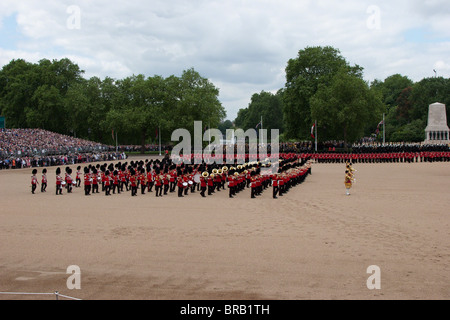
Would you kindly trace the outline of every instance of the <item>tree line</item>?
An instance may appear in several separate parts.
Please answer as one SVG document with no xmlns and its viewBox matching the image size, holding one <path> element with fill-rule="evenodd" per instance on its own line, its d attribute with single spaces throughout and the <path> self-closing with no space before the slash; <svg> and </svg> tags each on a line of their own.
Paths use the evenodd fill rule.
<svg viewBox="0 0 450 320">
<path fill-rule="evenodd" d="M 450 80 L 441 77 L 427 78 L 415 83 L 406 76 L 395 74 L 382 81 L 377 79 L 370 83 L 363 80 L 363 68 L 358 65 L 351 65 L 340 53 L 338 49 L 329 46 L 325 47 L 308 47 L 299 51 L 298 56 L 288 61 L 286 69 L 286 85 L 275 93 L 262 91 L 253 95 L 247 108 L 240 109 L 234 122 L 235 126 L 247 130 L 259 123 L 262 115 L 265 129 L 280 129 L 284 141 L 303 141 L 311 139 L 311 127 L 317 121 L 320 141 L 339 140 L 353 143 L 364 137 L 375 137 L 382 142 L 382 130 L 377 131 L 385 113 L 386 133 L 386 141 L 399 142 L 397 141 L 419 142 L 425 139 L 429 105 L 438 101 L 450 106 Z M 447 118 L 450 114 L 450 108 L 447 108 Z"/>
<path fill-rule="evenodd" d="M 311 127 L 317 121 L 320 141 L 339 140 L 354 142 L 364 137 L 372 137 L 375 133 L 385 113 L 387 141 L 399 141 L 418 142 L 424 140 L 429 105 L 437 101 L 450 106 L 450 80 L 441 77 L 427 78 L 415 83 L 406 76 L 395 74 L 383 80 L 375 80 L 370 83 L 363 79 L 363 68 L 358 65 L 352 65 L 343 57 L 338 49 L 328 46 L 324 47 L 308 47 L 299 51 L 298 56 L 287 61 L 285 86 L 275 93 L 263 91 L 252 95 L 249 105 L 245 108 L 240 109 L 234 122 L 226 119 L 226 112 L 219 99 L 219 89 L 193 69 L 184 70 L 181 76 L 172 75 L 166 78 L 156 75 L 149 77 L 139 74 L 120 79 L 91 77 L 87 80 L 79 66 L 68 59 L 54 60 L 43 59 L 37 63 L 30 63 L 21 59 L 13 60 L 0 70 L 0 115 L 5 117 L 8 128 L 40 128 L 111 145 L 116 143 L 114 133 L 118 133 L 119 145 L 142 145 L 156 143 L 159 137 L 165 142 L 170 142 L 173 130 L 184 127 L 193 132 L 194 121 L 201 121 L 212 128 L 218 128 L 225 133 L 226 129 L 253 129 L 260 123 L 262 116 L 264 129 L 280 129 L 282 141 L 303 141 L 311 139 Z M 450 114 L 450 108 L 446 108 L 448 119 Z M 382 132 L 377 137 L 380 142 Z"/>
<path fill-rule="evenodd" d="M 0 70 L 0 114 L 6 117 L 7 128 L 37 128 L 99 142 L 109 145 L 115 145 L 116 132 L 120 145 L 144 145 L 153 143 L 157 144 L 160 136 L 163 141 L 170 141 L 172 131 L 182 127 L 193 131 L 194 121 L 200 121 L 213 127 L 218 127 L 226 117 L 226 112 L 219 99 L 219 89 L 193 69 L 184 70 L 180 77 L 173 75 L 166 78 L 157 75 L 148 77 L 141 74 L 119 79 L 92 77 L 88 79 L 83 78 L 84 71 L 76 64 L 66 58 L 59 60 L 42 60 L 37 63 L 30 63 L 21 59 L 13 60 Z"/>
</svg>

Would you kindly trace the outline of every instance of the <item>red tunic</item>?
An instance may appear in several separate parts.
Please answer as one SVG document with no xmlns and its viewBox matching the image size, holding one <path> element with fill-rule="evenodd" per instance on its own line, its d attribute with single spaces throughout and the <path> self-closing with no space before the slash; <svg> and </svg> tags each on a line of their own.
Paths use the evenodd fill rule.
<svg viewBox="0 0 450 320">
<path fill-rule="evenodd" d="M 90 179 L 90 174 L 85 174 L 84 177 L 84 185 L 87 186 L 91 184 Z"/>
</svg>

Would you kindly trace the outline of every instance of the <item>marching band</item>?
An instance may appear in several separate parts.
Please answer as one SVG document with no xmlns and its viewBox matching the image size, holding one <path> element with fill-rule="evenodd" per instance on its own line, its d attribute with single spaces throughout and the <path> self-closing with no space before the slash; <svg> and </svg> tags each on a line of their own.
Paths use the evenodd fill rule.
<svg viewBox="0 0 450 320">
<path fill-rule="evenodd" d="M 102 190 L 106 196 L 131 190 L 131 196 L 137 196 L 139 188 L 141 196 L 147 193 L 153 193 L 153 186 L 156 197 L 162 197 L 177 191 L 178 197 L 184 197 L 199 191 L 201 197 L 211 196 L 228 188 L 228 198 L 234 198 L 246 189 L 250 189 L 250 198 L 254 199 L 262 194 L 267 188 L 272 187 L 272 195 L 274 199 L 284 195 L 292 187 L 303 182 L 307 175 L 311 173 L 311 161 L 293 154 L 283 155 L 277 163 L 272 163 L 269 158 L 263 161 L 249 161 L 241 165 L 239 164 L 220 166 L 214 163 L 188 164 L 177 164 L 167 157 L 162 160 L 157 160 L 134 161 L 122 163 L 85 166 L 81 172 L 81 166 L 77 166 L 76 179 L 72 179 L 72 170 L 69 166 L 65 168 L 65 178 L 61 178 L 61 167 L 56 169 L 56 195 L 62 195 L 63 188 L 68 193 L 72 193 L 73 188 L 80 188 L 82 178 L 84 183 L 84 192 L 86 196 L 99 193 L 99 184 L 103 185 Z M 32 185 L 36 184 L 37 180 L 35 176 L 37 172 L 33 172 Z M 43 181 L 47 179 L 43 171 Z"/>
</svg>

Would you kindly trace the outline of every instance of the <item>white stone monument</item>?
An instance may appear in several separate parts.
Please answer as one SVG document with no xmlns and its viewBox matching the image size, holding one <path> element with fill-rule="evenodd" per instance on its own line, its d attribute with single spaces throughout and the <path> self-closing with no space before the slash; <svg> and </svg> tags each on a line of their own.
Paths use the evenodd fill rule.
<svg viewBox="0 0 450 320">
<path fill-rule="evenodd" d="M 429 110 L 428 125 L 426 129 L 426 138 L 425 143 L 430 144 L 444 144 L 450 142 L 450 130 L 447 124 L 446 106 L 441 103 L 434 103 L 429 106 Z"/>
</svg>

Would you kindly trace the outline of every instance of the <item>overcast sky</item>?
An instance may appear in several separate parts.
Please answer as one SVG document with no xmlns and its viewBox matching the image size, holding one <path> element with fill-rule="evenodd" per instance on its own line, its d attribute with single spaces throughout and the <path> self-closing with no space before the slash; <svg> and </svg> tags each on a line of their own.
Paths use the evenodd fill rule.
<svg viewBox="0 0 450 320">
<path fill-rule="evenodd" d="M 0 68 L 14 59 L 21 58 L 34 63 L 44 58 L 53 59 L 69 58 L 84 70 L 86 79 L 93 76 L 121 79 L 135 74 L 170 76 L 180 76 L 183 70 L 193 68 L 220 89 L 220 99 L 227 112 L 227 119 L 234 120 L 239 109 L 248 107 L 252 94 L 264 91 L 276 92 L 285 85 L 285 69 L 288 60 L 297 56 L 298 51 L 310 46 L 334 46 L 352 65 L 357 64 L 364 68 L 364 77 L 366 81 L 380 80 L 397 73 L 407 76 L 414 81 L 436 75 L 450 78 L 450 0 L 384 0 L 380 1 L 342 0 L 188 0 L 131 0 L 127 1 L 79 0 L 62 1 L 46 0 L 0 0 Z"/>
</svg>

